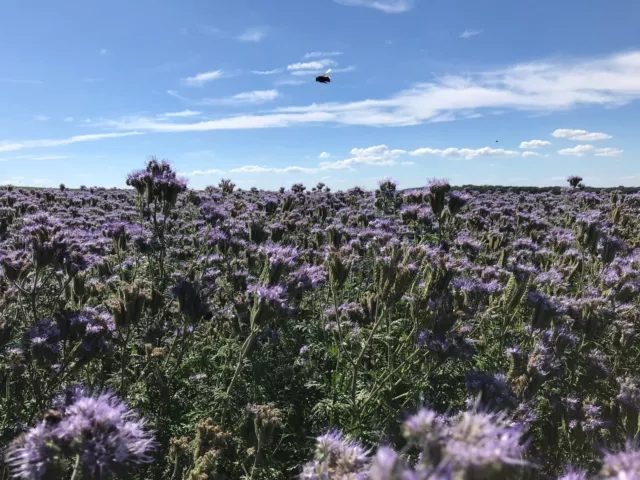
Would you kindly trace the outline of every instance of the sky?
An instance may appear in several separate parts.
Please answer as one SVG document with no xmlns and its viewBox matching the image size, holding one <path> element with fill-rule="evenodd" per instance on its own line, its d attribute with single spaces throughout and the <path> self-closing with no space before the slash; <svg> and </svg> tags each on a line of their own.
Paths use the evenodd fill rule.
<svg viewBox="0 0 640 480">
<path fill-rule="evenodd" d="M 425 185 L 429 178 L 448 178 L 453 184 L 564 185 L 566 176 L 578 173 L 589 186 L 640 186 L 640 28 L 640 3 L 636 0 L 519 0 L 108 0 L 3 0 L 0 11 L 0 183 L 31 186 L 86 186 L 124 187 L 127 173 L 142 168 L 151 156 L 166 160 L 198 190 L 228 177 L 241 188 L 274 189 L 300 182 L 310 187 L 321 181 L 336 191 L 358 185 L 369 189 L 385 178 L 395 179 L 401 189 Z M 314 77 L 330 69 L 331 84 L 316 83 Z"/>
</svg>

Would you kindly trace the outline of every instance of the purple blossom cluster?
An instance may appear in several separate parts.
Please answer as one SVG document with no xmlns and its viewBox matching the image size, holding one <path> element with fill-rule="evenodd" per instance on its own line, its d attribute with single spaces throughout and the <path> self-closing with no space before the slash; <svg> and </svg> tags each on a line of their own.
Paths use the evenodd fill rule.
<svg viewBox="0 0 640 480">
<path fill-rule="evenodd" d="M 68 459 L 77 459 L 74 468 L 90 478 L 106 478 L 124 473 L 133 465 L 148 463 L 151 459 L 150 455 L 155 445 L 151 432 L 145 429 L 145 421 L 140 418 L 113 394 L 107 393 L 95 396 L 80 395 L 76 392 L 69 395 L 70 403 L 62 406 L 61 410 L 51 412 L 40 422 L 29 430 L 18 440 L 14 442 L 8 454 L 8 459 L 16 478 L 31 479 L 51 478 L 53 472 L 62 472 L 69 467 L 64 463 Z"/>
<path fill-rule="evenodd" d="M 144 473 L 145 478 L 268 478 L 303 467 L 303 478 L 421 479 L 508 478 L 536 467 L 544 478 L 634 478 L 640 401 L 638 320 L 640 284 L 640 195 L 623 192 L 589 191 L 578 177 L 569 181 L 573 189 L 550 192 L 521 189 L 456 188 L 444 179 L 434 179 L 422 188 L 403 191 L 393 180 L 385 180 L 371 193 L 360 188 L 333 192 L 323 184 L 308 188 L 299 183 L 276 192 L 238 189 L 229 179 L 201 191 L 189 190 L 167 162 L 153 159 L 126 179 L 130 189 L 49 190 L 0 187 L 0 440 L 14 440 L 54 396 L 54 410 L 13 444 L 10 463 L 22 478 L 68 478 L 79 454 L 78 478 L 125 474 L 119 468 L 147 462 L 151 444 L 141 422 L 112 395 L 92 396 L 82 389 L 59 396 L 66 386 L 82 380 L 112 390 L 154 420 L 163 449 Z M 245 408 L 247 399 L 280 411 L 278 443 L 254 424 L 256 413 Z M 305 465 L 312 447 L 306 440 L 328 425 L 337 429 L 319 438 L 314 459 Z M 416 410 L 399 429 L 396 420 Z M 600 459 L 602 444 L 613 450 Z M 477 398 L 487 410 L 474 409 Z M 628 438 L 629 446 L 615 454 Z"/>
</svg>

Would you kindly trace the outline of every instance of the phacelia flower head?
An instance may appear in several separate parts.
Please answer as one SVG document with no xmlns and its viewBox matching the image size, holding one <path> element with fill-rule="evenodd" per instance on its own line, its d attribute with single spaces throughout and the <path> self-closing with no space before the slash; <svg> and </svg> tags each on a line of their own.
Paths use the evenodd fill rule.
<svg viewBox="0 0 640 480">
<path fill-rule="evenodd" d="M 8 458 L 15 476 L 24 479 L 39 479 L 65 469 L 64 459 L 79 458 L 79 467 L 86 478 L 106 478 L 110 476 L 121 476 L 132 466 L 151 461 L 150 454 L 155 445 L 151 432 L 145 429 L 145 421 L 140 418 L 113 394 L 109 393 L 93 396 L 86 395 L 79 390 L 61 399 L 63 405 L 66 400 L 73 402 L 60 411 L 56 411 L 46 416 L 44 420 L 28 431 L 23 438 L 11 447 Z"/>
</svg>

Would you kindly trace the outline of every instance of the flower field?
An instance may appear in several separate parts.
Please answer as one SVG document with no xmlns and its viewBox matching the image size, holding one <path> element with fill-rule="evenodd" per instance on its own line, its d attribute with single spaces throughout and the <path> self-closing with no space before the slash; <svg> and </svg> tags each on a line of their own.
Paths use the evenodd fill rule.
<svg viewBox="0 0 640 480">
<path fill-rule="evenodd" d="M 153 160 L 126 179 L 131 189 L 42 190 L 1 187 L 0 201 L 0 479 L 213 479 L 424 480 L 640 478 L 640 452 L 637 448 L 640 406 L 640 301 L 640 194 L 583 191 L 578 176 L 563 193 L 485 192 L 453 189 L 445 180 L 431 180 L 423 189 L 400 191 L 388 180 L 372 193 L 358 188 L 334 193 L 321 184 L 309 190 L 300 184 L 276 192 L 236 190 L 228 179 L 203 191 L 191 191 L 166 162 Z"/>
</svg>

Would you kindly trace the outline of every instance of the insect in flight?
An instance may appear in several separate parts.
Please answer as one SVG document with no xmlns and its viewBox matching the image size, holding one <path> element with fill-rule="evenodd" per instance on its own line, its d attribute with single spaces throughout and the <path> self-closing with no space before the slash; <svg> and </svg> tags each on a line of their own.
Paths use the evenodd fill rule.
<svg viewBox="0 0 640 480">
<path fill-rule="evenodd" d="M 326 84 L 331 82 L 331 80 L 329 76 L 329 74 L 331 71 L 331 69 L 328 69 L 325 73 L 321 75 L 316 77 L 316 82 L 322 83 Z"/>
</svg>

